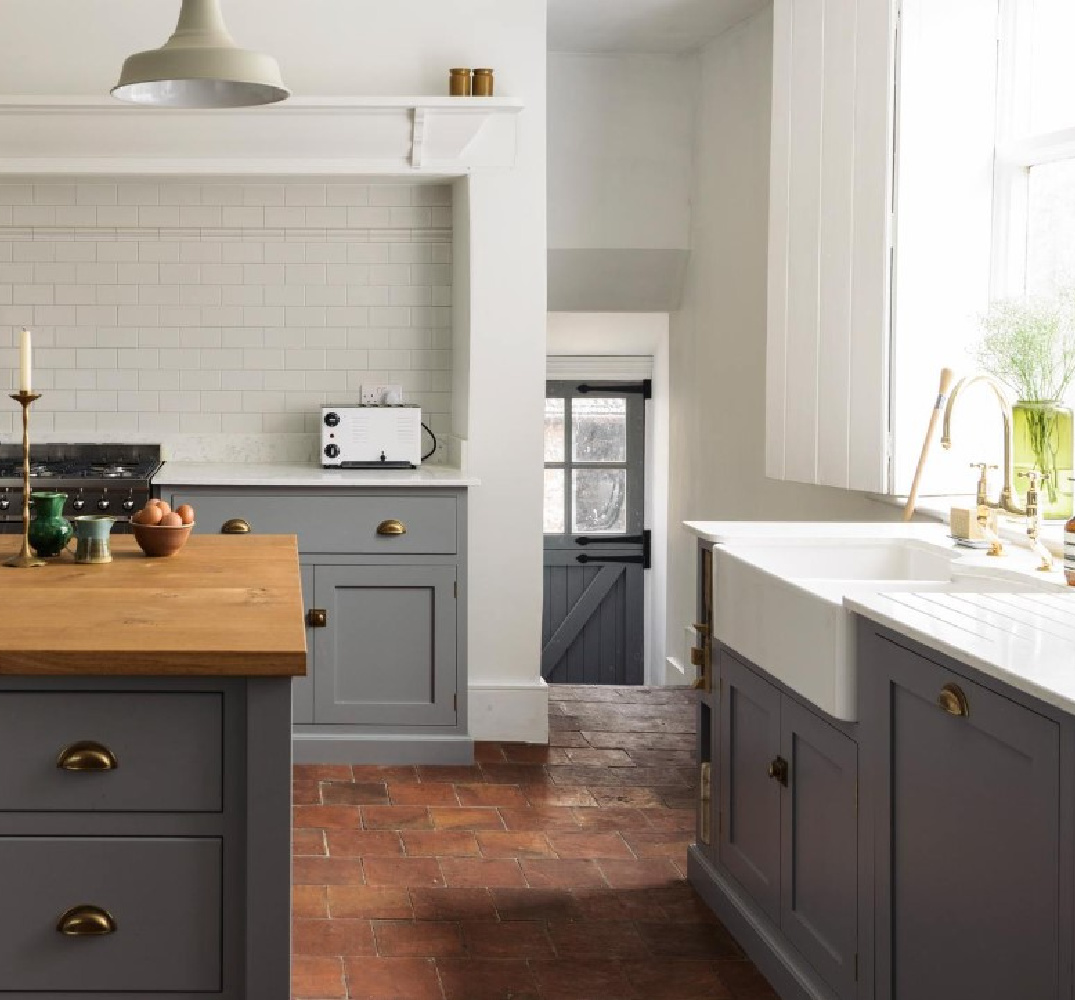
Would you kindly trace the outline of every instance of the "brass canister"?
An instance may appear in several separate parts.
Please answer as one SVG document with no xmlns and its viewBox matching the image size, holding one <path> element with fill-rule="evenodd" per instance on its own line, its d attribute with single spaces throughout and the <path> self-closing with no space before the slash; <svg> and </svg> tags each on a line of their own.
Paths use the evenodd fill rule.
<svg viewBox="0 0 1075 1000">
<path fill-rule="evenodd" d="M 471 79 L 471 70 L 468 68 L 454 68 L 450 70 L 450 96 L 470 96 L 472 88 Z"/>
<path fill-rule="evenodd" d="M 475 68 L 473 76 L 473 81 L 472 92 L 473 96 L 488 97 L 494 96 L 494 70 L 490 68 Z"/>
</svg>

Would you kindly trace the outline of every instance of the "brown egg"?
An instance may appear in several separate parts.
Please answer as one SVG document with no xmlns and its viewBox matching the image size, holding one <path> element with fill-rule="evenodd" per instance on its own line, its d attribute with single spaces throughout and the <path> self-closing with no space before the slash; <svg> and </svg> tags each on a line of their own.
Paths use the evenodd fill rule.
<svg viewBox="0 0 1075 1000">
<path fill-rule="evenodd" d="M 155 498 L 147 501 L 147 506 L 154 506 L 160 509 L 165 514 L 171 513 L 171 508 L 168 503 L 160 499 Z"/>
<path fill-rule="evenodd" d="M 135 514 L 132 519 L 135 523 L 153 526 L 159 524 L 164 514 L 156 505 L 147 505 L 144 509 Z"/>
<path fill-rule="evenodd" d="M 176 509 L 175 513 L 179 515 L 183 524 L 194 524 L 195 516 L 194 508 L 188 504 L 183 504 Z"/>
<path fill-rule="evenodd" d="M 180 515 L 174 512 L 167 512 L 161 519 L 159 527 L 179 527 L 183 525 L 183 521 Z"/>
</svg>

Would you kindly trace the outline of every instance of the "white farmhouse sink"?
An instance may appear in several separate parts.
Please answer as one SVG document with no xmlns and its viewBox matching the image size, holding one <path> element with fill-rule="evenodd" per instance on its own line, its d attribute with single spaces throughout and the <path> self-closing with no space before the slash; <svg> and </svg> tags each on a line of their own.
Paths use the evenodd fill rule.
<svg viewBox="0 0 1075 1000">
<path fill-rule="evenodd" d="M 1063 585 L 1002 564 L 988 564 L 982 555 L 967 556 L 953 546 L 916 538 L 883 537 L 875 540 L 807 538 L 735 542 L 714 546 L 714 636 L 834 718 L 853 722 L 857 717 L 857 676 L 854 659 L 853 615 L 842 606 L 845 595 L 882 591 L 929 592 L 1014 592 L 1039 589 L 1063 589 Z"/>
</svg>

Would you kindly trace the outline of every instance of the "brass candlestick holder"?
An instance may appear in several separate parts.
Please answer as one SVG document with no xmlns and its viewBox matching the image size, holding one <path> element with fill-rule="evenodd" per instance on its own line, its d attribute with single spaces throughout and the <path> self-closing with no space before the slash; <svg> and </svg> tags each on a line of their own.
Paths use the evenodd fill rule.
<svg viewBox="0 0 1075 1000">
<path fill-rule="evenodd" d="M 11 398 L 20 404 L 22 408 L 23 446 L 23 479 L 22 544 L 20 552 L 5 562 L 5 566 L 20 568 L 44 567 L 45 562 L 33 556 L 30 550 L 29 541 L 30 505 L 30 457 L 29 434 L 29 410 L 33 402 L 40 398 L 40 394 L 21 391 L 11 394 Z"/>
</svg>

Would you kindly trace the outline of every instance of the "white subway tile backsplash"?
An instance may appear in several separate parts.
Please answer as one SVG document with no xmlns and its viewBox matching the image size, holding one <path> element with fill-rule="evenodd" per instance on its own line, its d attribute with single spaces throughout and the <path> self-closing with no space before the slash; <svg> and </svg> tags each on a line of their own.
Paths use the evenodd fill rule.
<svg viewBox="0 0 1075 1000">
<path fill-rule="evenodd" d="M 0 389 L 11 387 L 16 329 L 25 324 L 35 329 L 37 385 L 46 393 L 35 413 L 35 428 L 84 439 L 98 431 L 156 437 L 244 434 L 301 435 L 316 440 L 321 403 L 355 396 L 364 381 L 399 382 L 410 400 L 426 406 L 432 427 L 451 426 L 451 186 L 440 184 L 191 180 L 134 179 L 0 183 Z M 0 434 L 15 426 L 10 414 L 0 414 Z"/>
</svg>

